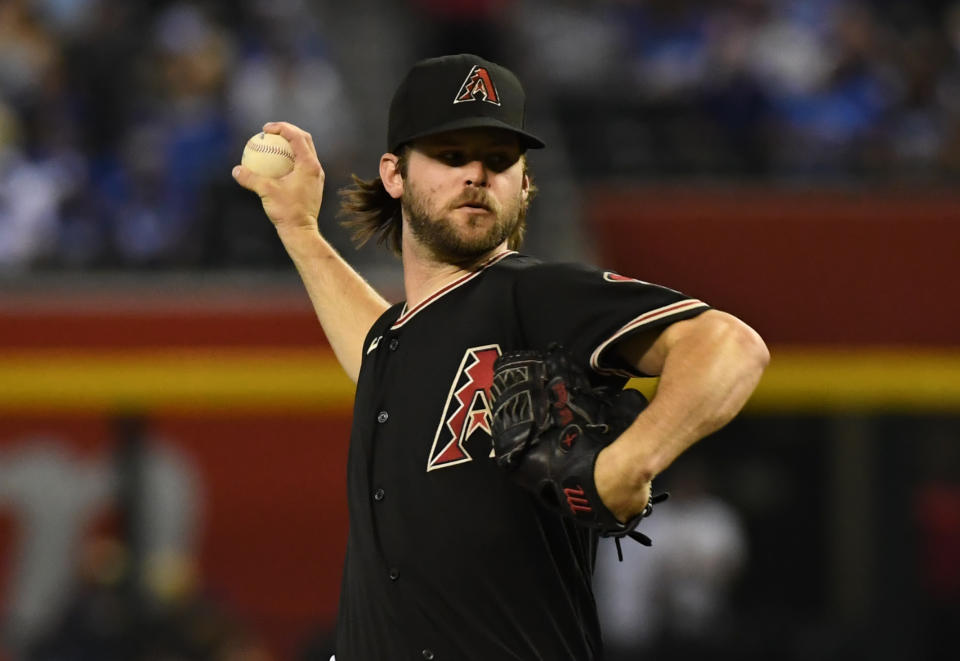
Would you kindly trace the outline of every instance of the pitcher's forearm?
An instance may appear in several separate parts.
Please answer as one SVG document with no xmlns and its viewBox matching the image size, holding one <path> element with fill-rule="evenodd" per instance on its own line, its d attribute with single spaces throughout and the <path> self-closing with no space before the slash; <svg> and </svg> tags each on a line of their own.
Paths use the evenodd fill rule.
<svg viewBox="0 0 960 661">
<path fill-rule="evenodd" d="M 378 294 L 338 253 L 318 232 L 310 229 L 279 230 L 280 238 L 297 269 L 308 293 L 319 321 L 338 360 L 350 378 L 356 383 L 359 374 L 364 338 L 376 319 L 389 307 L 389 303 Z"/>
<path fill-rule="evenodd" d="M 722 427 L 738 414 L 756 387 L 769 359 L 765 345 L 753 330 L 729 317 L 719 323 L 702 324 L 700 329 L 681 338 L 672 348 L 666 359 L 656 395 L 646 411 L 640 416 L 625 438 L 633 447 L 641 471 L 651 477 L 661 472 L 693 444 Z"/>
<path fill-rule="evenodd" d="M 650 494 L 650 482 L 692 445 L 729 422 L 742 408 L 757 385 L 769 358 L 766 347 L 755 331 L 728 315 L 711 310 L 696 320 L 678 323 L 674 332 L 668 331 L 660 336 L 666 347 L 653 347 L 664 356 L 660 384 L 650 404 L 621 436 L 598 455 L 595 467 L 595 480 L 598 492 L 606 505 L 620 520 L 625 521 L 642 510 Z"/>
<path fill-rule="evenodd" d="M 264 132 L 278 134 L 288 141 L 294 154 L 294 170 L 278 178 L 259 174 L 242 165 L 233 168 L 232 175 L 238 183 L 259 196 L 264 209 L 300 274 L 319 320 L 334 352 L 343 368 L 355 383 L 358 378 L 365 336 L 375 321 L 390 305 L 351 268 L 320 234 L 317 221 L 323 198 L 325 175 L 311 137 L 306 131 L 286 122 L 270 122 L 264 125 Z"/>
</svg>

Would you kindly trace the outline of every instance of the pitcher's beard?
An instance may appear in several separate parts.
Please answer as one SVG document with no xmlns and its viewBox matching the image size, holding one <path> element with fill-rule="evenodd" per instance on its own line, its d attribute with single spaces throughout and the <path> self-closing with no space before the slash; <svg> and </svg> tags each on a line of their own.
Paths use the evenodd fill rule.
<svg viewBox="0 0 960 661">
<path fill-rule="evenodd" d="M 487 199 L 491 213 L 495 215 L 495 220 L 482 235 L 461 236 L 453 222 L 443 216 L 437 217 L 431 215 L 422 199 L 414 195 L 409 185 L 404 190 L 401 202 L 404 214 L 409 222 L 409 226 L 416 239 L 429 250 L 438 261 L 455 265 L 469 270 L 476 267 L 487 254 L 506 240 L 522 220 L 520 199 L 509 209 L 505 209 Z M 478 222 L 485 222 L 478 218 Z"/>
</svg>

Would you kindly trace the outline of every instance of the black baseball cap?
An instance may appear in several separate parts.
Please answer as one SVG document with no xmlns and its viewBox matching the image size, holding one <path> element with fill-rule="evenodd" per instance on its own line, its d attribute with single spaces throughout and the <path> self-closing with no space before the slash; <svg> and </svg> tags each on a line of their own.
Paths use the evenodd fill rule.
<svg viewBox="0 0 960 661">
<path fill-rule="evenodd" d="M 507 68 L 471 54 L 458 54 L 421 60 L 412 67 L 395 92 L 390 106 L 388 126 L 388 151 L 396 153 L 400 146 L 412 140 L 448 131 L 468 128 L 487 127 L 506 129 L 518 135 L 523 148 L 543 148 L 545 144 L 541 140 L 524 129 L 525 94 L 519 79 Z"/>
</svg>

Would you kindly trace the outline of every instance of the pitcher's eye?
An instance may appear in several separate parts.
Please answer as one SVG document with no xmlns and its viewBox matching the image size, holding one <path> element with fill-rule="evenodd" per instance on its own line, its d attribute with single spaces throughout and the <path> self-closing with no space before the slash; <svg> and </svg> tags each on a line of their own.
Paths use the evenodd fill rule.
<svg viewBox="0 0 960 661">
<path fill-rule="evenodd" d="M 496 153 L 486 156 L 484 160 L 485 166 L 489 169 L 496 172 L 501 172 L 509 168 L 517 161 L 519 157 L 504 152 L 502 153 Z"/>
<path fill-rule="evenodd" d="M 438 160 L 450 166 L 459 166 L 466 163 L 465 152 L 458 150 L 444 150 L 439 152 L 437 156 Z"/>
</svg>

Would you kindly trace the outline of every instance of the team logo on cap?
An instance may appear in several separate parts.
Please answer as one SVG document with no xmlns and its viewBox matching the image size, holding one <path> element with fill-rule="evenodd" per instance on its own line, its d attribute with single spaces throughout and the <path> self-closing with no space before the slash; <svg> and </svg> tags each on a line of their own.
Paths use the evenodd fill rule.
<svg viewBox="0 0 960 661">
<path fill-rule="evenodd" d="M 453 102 L 455 104 L 480 100 L 497 106 L 501 105 L 496 88 L 487 69 L 478 65 L 474 65 L 461 86 Z"/>
</svg>

